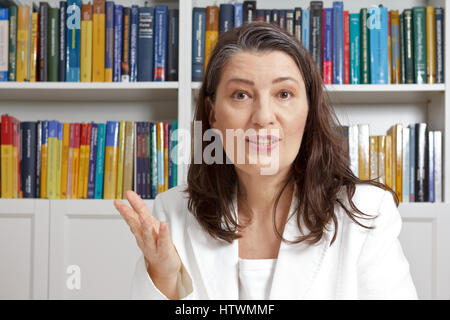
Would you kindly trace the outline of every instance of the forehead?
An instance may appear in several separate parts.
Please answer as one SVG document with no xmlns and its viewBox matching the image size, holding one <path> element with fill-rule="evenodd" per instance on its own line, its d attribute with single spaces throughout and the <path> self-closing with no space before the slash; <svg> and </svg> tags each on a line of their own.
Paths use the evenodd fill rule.
<svg viewBox="0 0 450 320">
<path fill-rule="evenodd" d="M 271 80 L 280 77 L 292 77 L 296 79 L 300 82 L 303 82 L 300 70 L 295 61 L 290 55 L 282 51 L 271 51 L 267 52 L 240 52 L 232 56 L 225 65 L 222 71 L 222 79 L 224 79 L 239 76 L 239 77 L 250 78 L 255 81 L 260 80 Z"/>
</svg>

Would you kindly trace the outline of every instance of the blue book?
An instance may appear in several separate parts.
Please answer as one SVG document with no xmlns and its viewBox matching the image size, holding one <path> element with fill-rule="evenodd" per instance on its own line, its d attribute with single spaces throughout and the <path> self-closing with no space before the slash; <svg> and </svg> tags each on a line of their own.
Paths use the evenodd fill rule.
<svg viewBox="0 0 450 320">
<path fill-rule="evenodd" d="M 416 174 L 415 176 L 416 164 L 415 160 L 416 158 L 416 152 L 415 150 L 416 142 L 415 138 L 416 134 L 415 128 L 416 128 L 414 124 L 410 124 L 412 125 L 409 125 L 410 133 L 410 138 L 409 142 L 410 150 L 409 170 L 410 168 L 409 179 L 410 184 L 409 189 L 409 197 L 410 202 L 415 202 L 415 180 Z M 404 195 L 404 196 L 408 196 L 408 195 Z"/>
<path fill-rule="evenodd" d="M 333 4 L 333 84 L 344 84 L 344 33 L 343 26 L 344 22 L 343 15 L 343 1 L 334 1 Z"/>
<path fill-rule="evenodd" d="M 114 54 L 114 10 L 115 4 L 111 1 L 106 1 L 105 6 L 105 82 L 112 82 L 113 80 Z"/>
<path fill-rule="evenodd" d="M 372 84 L 388 84 L 388 38 L 387 9 L 382 7 L 370 7 L 368 10 L 368 23 L 370 47 L 370 75 Z"/>
<path fill-rule="evenodd" d="M 98 123 L 98 133 L 97 152 L 96 167 L 95 182 L 94 199 L 102 199 L 103 197 L 104 168 L 105 146 L 105 131 L 106 127 L 104 123 Z"/>
<path fill-rule="evenodd" d="M 233 28 L 234 28 L 234 13 L 235 7 L 231 4 L 220 4 L 219 15 L 219 35 Z"/>
<path fill-rule="evenodd" d="M 264 18 L 265 22 L 270 23 L 271 21 L 271 10 L 266 9 L 265 11 L 264 9 Z"/>
<path fill-rule="evenodd" d="M 22 150 L 20 163 L 21 177 L 21 186 L 23 194 L 23 198 L 36 198 L 36 174 L 37 130 L 37 122 L 20 122 L 20 129 L 22 144 Z"/>
<path fill-rule="evenodd" d="M 324 28 L 323 51 L 323 79 L 325 84 L 332 84 L 333 82 L 332 76 L 334 67 L 334 59 L 333 48 L 334 50 L 333 41 L 333 8 L 324 8 L 324 19 L 323 23 L 324 25 L 323 30 Z"/>
<path fill-rule="evenodd" d="M 360 84 L 360 67 L 361 69 L 360 60 L 360 16 L 359 12 L 354 14 L 349 14 L 349 32 L 350 54 L 350 84 Z"/>
<path fill-rule="evenodd" d="M 66 81 L 71 82 L 80 82 L 80 44 L 81 22 L 81 0 L 67 0 L 67 8 L 66 15 L 67 15 L 66 24 Z"/>
<path fill-rule="evenodd" d="M 169 123 L 168 126 L 168 187 L 169 189 L 173 187 L 173 161 L 172 157 L 173 143 L 172 137 L 173 131 L 173 125 Z"/>
<path fill-rule="evenodd" d="M 206 28 L 205 30 L 206 18 L 206 12 L 205 8 L 201 8 L 195 7 L 193 10 L 193 21 L 192 44 L 192 81 L 201 81 L 203 77 L 204 69 L 204 56 L 205 40 L 205 36 Z"/>
<path fill-rule="evenodd" d="M 9 20 L 9 11 L 6 7 L 0 10 L 0 22 L 3 26 L 0 30 L 0 34 L 4 33 L 6 37 L 2 39 L 2 44 L 0 47 L 1 52 L 0 53 L 0 82 L 8 81 L 8 58 L 9 54 L 8 47 L 8 38 L 9 32 L 8 34 Z M 5 20 L 7 22 L 1 22 Z"/>
<path fill-rule="evenodd" d="M 167 46 L 167 33 L 168 29 L 167 25 L 168 17 L 168 6 L 156 6 L 154 12 L 154 64 L 153 81 L 165 81 L 166 68 Z"/>
<path fill-rule="evenodd" d="M 60 22 L 59 29 L 59 53 L 58 74 L 58 81 L 62 82 L 66 81 L 66 53 L 65 55 L 66 47 L 66 9 L 66 1 L 60 1 L 59 4 L 60 9 L 59 12 L 60 16 L 59 17 L 59 24 Z"/>
<path fill-rule="evenodd" d="M 243 21 L 243 3 L 235 3 L 234 6 L 234 27 L 238 27 L 242 25 Z"/>
<path fill-rule="evenodd" d="M 279 26 L 284 29 L 286 29 L 286 10 L 278 10 L 278 16 Z"/>
<path fill-rule="evenodd" d="M 132 5 L 131 9 L 131 13 L 130 48 L 130 82 L 134 82 L 137 81 L 137 74 L 138 52 L 138 38 L 139 16 L 139 7 L 136 5 Z"/>
<path fill-rule="evenodd" d="M 429 187 L 428 194 L 428 201 L 431 202 L 435 202 L 434 177 L 435 172 L 434 163 L 434 134 L 431 130 L 427 132 L 428 136 L 428 189 Z"/>
<path fill-rule="evenodd" d="M 138 60 L 137 81 L 153 81 L 153 67 L 154 25 L 154 7 L 139 7 L 138 46 Z"/>
<path fill-rule="evenodd" d="M 303 9 L 302 26 L 302 43 L 304 47 L 305 47 L 307 51 L 310 51 L 310 44 L 309 46 L 310 40 L 309 42 L 310 38 L 310 10 L 309 8 L 304 10 Z"/>
<path fill-rule="evenodd" d="M 87 198 L 90 199 L 94 198 L 96 171 L 97 150 L 98 140 L 98 123 L 92 123 L 91 130 L 90 144 L 89 157 L 88 183 Z"/>
<path fill-rule="evenodd" d="M 150 159 L 151 159 L 150 165 L 151 175 L 151 197 L 153 200 L 156 196 L 158 192 L 157 171 L 157 132 L 156 123 L 150 123 L 150 149 L 151 155 Z"/>
<path fill-rule="evenodd" d="M 123 5 L 115 5 L 114 10 L 114 38 L 113 49 L 114 47 L 113 54 L 113 82 L 121 82 L 122 53 L 122 49 L 123 27 Z"/>
</svg>

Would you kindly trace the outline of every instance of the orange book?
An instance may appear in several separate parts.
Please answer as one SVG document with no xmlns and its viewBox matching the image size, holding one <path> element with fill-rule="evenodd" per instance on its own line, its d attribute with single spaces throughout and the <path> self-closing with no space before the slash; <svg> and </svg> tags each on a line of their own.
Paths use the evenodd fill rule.
<svg viewBox="0 0 450 320">
<path fill-rule="evenodd" d="M 67 191 L 68 169 L 69 151 L 70 127 L 70 123 L 65 122 L 67 123 L 63 123 L 63 140 L 62 144 L 61 177 L 61 199 L 66 199 L 67 197 Z"/>
<path fill-rule="evenodd" d="M 17 34 L 17 44 L 16 51 L 17 49 L 16 65 L 16 81 L 21 82 L 29 80 L 29 72 L 30 50 L 30 22 L 31 14 L 29 5 L 21 5 L 18 7 Z"/>
<path fill-rule="evenodd" d="M 400 34 L 399 12 L 398 10 L 391 10 L 391 29 L 395 33 L 391 35 L 391 39 L 392 45 L 391 43 L 392 55 L 392 83 L 398 84 L 401 83 L 401 68 L 400 55 L 401 57 L 400 50 L 400 41 L 404 41 L 399 38 Z"/>
<path fill-rule="evenodd" d="M 31 43 L 30 70 L 30 82 L 36 82 L 37 80 L 37 68 L 38 60 L 37 62 L 38 52 L 37 54 L 38 48 L 38 42 L 39 20 L 39 13 L 37 12 L 33 12 L 32 15 L 31 36 Z"/>
<path fill-rule="evenodd" d="M 92 123 L 88 123 L 87 126 L 87 133 L 85 149 L 85 169 L 84 173 L 83 190 L 83 199 L 87 199 L 88 184 L 89 174 L 89 170 L 90 150 L 90 145 L 91 135 Z"/>
<path fill-rule="evenodd" d="M 388 11 L 388 83 L 392 83 L 392 52 L 391 37 L 392 39 L 391 32 L 391 13 L 392 12 Z"/>
<path fill-rule="evenodd" d="M 219 29 L 219 6 L 207 6 L 206 11 L 205 39 L 205 45 L 204 58 L 205 56 L 204 64 L 205 72 L 207 67 L 209 58 L 213 50 L 218 39 L 219 33 L 218 29 Z"/>
<path fill-rule="evenodd" d="M 82 123 L 81 126 L 81 136 L 80 140 L 79 157 L 79 169 L 78 174 L 79 182 L 78 180 L 77 198 L 82 199 L 83 197 L 84 191 L 83 193 L 84 187 L 84 178 L 86 169 L 86 154 L 87 132 L 87 123 Z"/>
<path fill-rule="evenodd" d="M 79 176 L 80 154 L 80 141 L 81 129 L 81 125 L 80 123 L 76 123 L 74 127 L 74 133 L 73 152 L 72 165 L 71 188 L 71 198 L 73 199 L 77 199 L 78 193 Z"/>
<path fill-rule="evenodd" d="M 94 0 L 93 3 L 92 42 L 92 81 L 97 82 L 101 82 L 105 81 L 105 17 L 105 0 Z"/>
</svg>

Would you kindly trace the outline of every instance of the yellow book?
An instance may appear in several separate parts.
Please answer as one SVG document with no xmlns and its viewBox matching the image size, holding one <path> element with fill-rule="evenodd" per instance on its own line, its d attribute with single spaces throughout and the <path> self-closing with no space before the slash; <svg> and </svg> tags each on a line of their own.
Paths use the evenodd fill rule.
<svg viewBox="0 0 450 320">
<path fill-rule="evenodd" d="M 403 128 L 402 124 L 396 124 L 394 127 L 394 133 L 395 141 L 393 141 L 394 158 L 395 168 L 394 166 L 395 172 L 395 180 L 394 182 L 396 186 L 396 192 L 400 202 L 402 202 L 402 186 L 403 164 L 402 156 L 403 152 Z"/>
<path fill-rule="evenodd" d="M 74 129 L 74 140 L 72 153 L 73 151 L 72 158 L 72 164 L 71 187 L 71 198 L 73 199 L 77 199 L 78 193 L 78 185 L 80 157 L 80 137 L 81 125 L 80 123 L 76 123 Z"/>
<path fill-rule="evenodd" d="M 205 58 L 204 63 L 204 67 L 206 71 L 209 58 L 213 50 L 218 39 L 219 34 L 218 30 L 219 26 L 219 6 L 207 6 L 206 11 L 206 15 L 205 38 L 205 47 L 204 56 Z"/>
<path fill-rule="evenodd" d="M 392 83 L 392 47 L 391 38 L 392 40 L 391 31 L 391 11 L 388 11 L 388 35 L 388 83 Z"/>
<path fill-rule="evenodd" d="M 386 136 L 379 136 L 377 137 L 378 151 L 378 170 L 379 182 L 384 184 L 386 183 L 385 174 L 385 146 Z"/>
<path fill-rule="evenodd" d="M 13 149 L 13 138 L 12 129 L 13 129 L 11 117 L 7 115 L 3 115 L 1 120 L 2 134 L 1 140 L 2 140 L 0 152 L 1 152 L 1 198 L 13 198 L 13 159 L 12 155 Z"/>
<path fill-rule="evenodd" d="M 19 181 L 18 180 L 18 173 L 19 163 L 18 165 L 19 157 L 19 153 L 18 155 L 19 147 L 19 142 L 17 139 L 19 135 L 19 129 L 18 124 L 19 126 L 19 122 L 16 118 L 12 117 L 13 123 L 12 121 L 13 127 L 13 146 L 12 150 L 13 172 L 13 198 L 17 198 L 19 194 L 18 185 Z"/>
<path fill-rule="evenodd" d="M 104 199 L 114 199 L 116 195 L 117 175 L 118 159 L 119 121 L 108 121 L 106 127 L 106 140 L 105 151 L 104 174 Z"/>
<path fill-rule="evenodd" d="M 395 191 L 394 188 L 395 186 L 393 182 L 393 156 L 392 139 L 392 135 L 387 134 L 385 138 L 385 180 L 386 180 L 385 184 Z"/>
<path fill-rule="evenodd" d="M 30 54 L 29 55 L 30 34 L 29 27 L 30 19 L 30 6 L 26 5 L 20 5 L 18 9 L 17 41 L 16 48 L 17 52 L 16 63 L 16 82 L 22 82 L 28 80 L 29 69 L 28 71 Z"/>
<path fill-rule="evenodd" d="M 401 83 L 401 54 L 397 54 L 397 52 L 400 52 L 400 41 L 404 41 L 400 39 L 400 31 L 397 38 L 391 35 L 391 42 L 392 76 L 392 83 L 396 84 Z M 399 15 L 399 10 L 390 10 L 391 22 L 391 30 L 399 30 L 400 26 Z M 394 50 L 395 54 L 392 54 Z"/>
<path fill-rule="evenodd" d="M 66 200 L 67 196 L 67 190 L 68 168 L 69 152 L 70 130 L 70 123 L 65 122 L 67 123 L 63 123 L 63 134 L 62 147 L 61 170 L 61 198 Z"/>
<path fill-rule="evenodd" d="M 378 147 L 378 140 L 377 136 L 370 136 L 369 139 L 369 155 L 370 153 L 369 159 L 370 175 L 370 179 L 377 179 L 378 182 L 378 152 L 379 154 Z"/>
<path fill-rule="evenodd" d="M 117 178 L 116 198 L 121 200 L 123 194 L 124 168 L 125 143 L 125 130 L 126 122 L 124 121 L 120 121 L 119 128 L 119 138 L 118 157 Z"/>
<path fill-rule="evenodd" d="M 124 155 L 123 186 L 123 192 L 121 198 L 126 199 L 126 191 L 133 190 L 133 184 L 134 162 L 134 152 L 135 148 L 134 146 L 135 134 L 134 136 L 135 128 L 135 124 L 131 121 L 127 121 L 125 129 L 125 150 Z"/>
<path fill-rule="evenodd" d="M 426 6 L 426 41 L 427 75 L 427 83 L 436 83 L 436 68 L 435 49 L 436 45 L 435 38 L 436 31 L 435 30 L 435 8 L 432 6 Z"/>
<path fill-rule="evenodd" d="M 56 121 L 49 121 L 48 126 L 48 148 L 47 171 L 47 199 L 57 199 L 56 192 L 56 185 L 57 173 L 56 175 L 57 167 L 57 126 L 58 126 Z"/>
<path fill-rule="evenodd" d="M 80 52 L 81 50 L 80 59 L 80 64 L 81 82 L 92 82 L 92 12 L 93 8 L 92 4 L 82 4 L 82 9 L 81 32 L 81 37 Z"/>
<path fill-rule="evenodd" d="M 359 170 L 359 178 L 362 180 L 366 180 L 370 179 L 370 169 L 369 158 L 370 154 L 369 145 L 369 124 L 358 124 L 358 156 L 359 164 L 358 162 Z"/>
<path fill-rule="evenodd" d="M 30 82 L 36 82 L 37 58 L 37 52 L 38 42 L 37 44 L 38 36 L 38 19 L 39 15 L 38 12 L 33 12 L 32 15 L 32 19 L 31 40 L 31 48 L 30 69 Z"/>
<path fill-rule="evenodd" d="M 42 125 L 42 135 L 41 156 L 41 195 L 40 195 L 43 199 L 47 198 L 47 176 L 48 146 L 48 122 L 43 120 Z"/>
<path fill-rule="evenodd" d="M 56 148 L 57 152 L 56 169 L 56 187 L 55 189 L 56 193 L 56 197 L 57 199 L 61 199 L 61 186 L 62 164 L 62 153 L 63 131 L 63 124 L 58 122 L 57 139 Z"/>
<path fill-rule="evenodd" d="M 89 176 L 89 171 L 90 151 L 90 145 L 91 135 L 92 123 L 87 124 L 87 134 L 85 150 L 85 169 L 84 173 L 83 190 L 83 198 L 87 199 L 88 184 Z"/>
<path fill-rule="evenodd" d="M 93 28 L 93 32 L 92 36 L 93 40 L 92 67 L 92 81 L 97 82 L 103 82 L 105 79 L 105 13 L 105 0 L 93 0 Z"/>
<path fill-rule="evenodd" d="M 84 179 L 86 168 L 86 149 L 87 127 L 87 123 L 82 123 L 81 126 L 81 138 L 79 152 L 79 169 L 78 176 L 79 182 L 78 180 L 77 198 L 81 199 L 82 197 L 83 199 L 84 191 Z"/>
</svg>

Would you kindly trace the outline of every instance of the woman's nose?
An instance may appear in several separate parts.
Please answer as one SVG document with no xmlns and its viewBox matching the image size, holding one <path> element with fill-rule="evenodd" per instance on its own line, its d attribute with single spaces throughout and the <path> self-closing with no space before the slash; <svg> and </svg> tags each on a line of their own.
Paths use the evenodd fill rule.
<svg viewBox="0 0 450 320">
<path fill-rule="evenodd" d="M 275 119 L 274 109 L 271 103 L 270 97 L 264 97 L 260 96 L 255 99 L 253 103 L 253 107 L 252 122 L 256 125 L 262 127 L 266 127 L 274 123 Z"/>
</svg>

